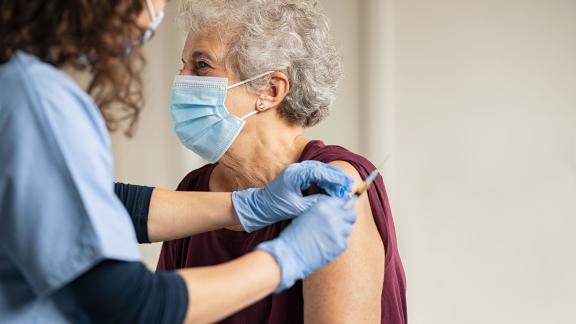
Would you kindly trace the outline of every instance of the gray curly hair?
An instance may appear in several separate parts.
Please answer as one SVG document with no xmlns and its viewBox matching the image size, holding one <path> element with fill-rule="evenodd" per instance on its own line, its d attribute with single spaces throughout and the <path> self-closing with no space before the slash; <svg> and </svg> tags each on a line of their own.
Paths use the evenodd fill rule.
<svg viewBox="0 0 576 324">
<path fill-rule="evenodd" d="M 280 71 L 286 74 L 290 82 L 290 89 L 289 93 L 279 108 L 280 115 L 291 123 L 305 127 L 312 127 L 329 115 L 331 105 L 335 97 L 335 91 L 342 74 L 341 60 L 330 34 L 328 19 L 321 9 L 317 0 L 181 0 L 179 20 L 182 27 L 193 33 L 199 33 L 215 29 L 222 33 L 232 33 L 226 35 L 231 41 L 225 61 L 227 69 L 235 71 L 239 79 L 243 80 L 268 71 Z M 261 90 L 269 85 L 269 78 L 251 82 L 250 87 L 254 90 Z"/>
</svg>

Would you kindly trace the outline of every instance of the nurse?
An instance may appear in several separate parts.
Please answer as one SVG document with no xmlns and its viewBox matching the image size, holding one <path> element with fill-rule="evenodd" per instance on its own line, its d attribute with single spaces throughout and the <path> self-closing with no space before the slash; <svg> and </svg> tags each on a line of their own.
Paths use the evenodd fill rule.
<svg viewBox="0 0 576 324">
<path fill-rule="evenodd" d="M 62 0 L 2 0 L 0 4 L 0 165 L 0 323 L 88 323 L 92 322 L 151 323 L 200 323 L 217 321 L 276 291 L 281 291 L 334 259 L 344 251 L 356 216 L 353 209 L 345 209 L 343 199 L 350 190 L 351 180 L 337 169 L 316 161 L 291 165 L 267 187 L 231 193 L 175 192 L 131 185 L 113 184 L 113 165 L 107 126 L 113 128 L 118 118 L 110 109 L 112 104 L 120 104 L 128 115 L 119 117 L 135 122 L 141 103 L 140 87 L 141 55 L 139 47 L 151 37 L 162 18 L 163 0 L 68 1 Z M 277 238 L 260 244 L 255 251 L 225 264 L 153 274 L 140 261 L 136 242 L 171 240 L 214 229 L 236 225 L 252 231 L 291 217 L 292 222 Z M 64 68 L 91 72 L 92 78 L 87 94 L 63 72 Z M 302 192 L 313 184 L 318 184 L 328 195 L 303 197 Z"/>
</svg>

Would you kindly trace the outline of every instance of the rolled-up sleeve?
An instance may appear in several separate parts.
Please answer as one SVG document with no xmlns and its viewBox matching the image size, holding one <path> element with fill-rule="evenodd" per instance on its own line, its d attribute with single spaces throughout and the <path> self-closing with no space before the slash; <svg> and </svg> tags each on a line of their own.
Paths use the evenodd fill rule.
<svg viewBox="0 0 576 324">
<path fill-rule="evenodd" d="M 19 269 L 37 295 L 44 296 L 62 287 L 102 260 L 109 259 L 128 261 L 138 261 L 140 257 L 132 224 L 125 209 L 114 193 L 113 168 L 110 140 L 101 116 L 91 99 L 77 87 L 75 83 L 57 70 L 41 65 L 35 69 L 26 67 L 25 57 L 21 63 L 24 77 L 3 85 L 5 93 L 17 93 L 10 99 L 2 100 L 0 111 L 0 214 L 0 248 Z"/>
<path fill-rule="evenodd" d="M 137 238 L 138 243 L 151 243 L 148 234 L 148 217 L 150 204 L 154 188 L 152 187 L 120 183 L 115 183 L 114 189 L 117 196 L 123 204 L 128 212 L 132 221 Z"/>
</svg>

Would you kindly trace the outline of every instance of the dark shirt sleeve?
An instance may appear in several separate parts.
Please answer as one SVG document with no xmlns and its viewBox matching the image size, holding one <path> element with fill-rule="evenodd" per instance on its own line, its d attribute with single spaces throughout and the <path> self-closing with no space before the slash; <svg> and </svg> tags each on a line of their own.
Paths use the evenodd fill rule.
<svg viewBox="0 0 576 324">
<path fill-rule="evenodd" d="M 162 324 L 183 323 L 188 307 L 188 293 L 186 284 L 180 275 L 174 272 L 166 272 L 152 273 L 140 262 L 130 262 L 107 260 L 102 262 L 66 286 L 87 316 L 95 323 L 141 323 Z"/>
<path fill-rule="evenodd" d="M 149 209 L 152 193 L 154 189 L 153 187 L 135 185 L 120 183 L 115 183 L 114 189 L 117 196 L 124 205 L 130 216 L 136 233 L 137 239 L 139 243 L 150 243 L 148 235 L 148 217 Z"/>
</svg>

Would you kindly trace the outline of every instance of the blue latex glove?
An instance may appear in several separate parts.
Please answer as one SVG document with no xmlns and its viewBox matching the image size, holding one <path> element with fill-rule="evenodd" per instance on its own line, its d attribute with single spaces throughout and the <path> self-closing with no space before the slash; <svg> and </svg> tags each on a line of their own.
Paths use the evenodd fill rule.
<svg viewBox="0 0 576 324">
<path fill-rule="evenodd" d="M 232 201 L 240 222 L 246 232 L 250 232 L 280 221 L 290 219 L 301 214 L 309 209 L 325 196 L 320 194 L 303 197 L 302 190 L 308 189 L 313 182 L 330 196 L 343 198 L 349 196 L 353 183 L 353 179 L 345 174 L 341 169 L 331 165 L 316 161 L 306 161 L 290 165 L 274 180 L 264 188 L 249 189 L 232 193 Z"/>
<path fill-rule="evenodd" d="M 342 253 L 347 247 L 348 238 L 352 231 L 352 226 L 356 219 L 355 209 L 345 207 L 346 201 L 339 198 L 325 197 L 311 209 L 302 215 L 294 219 L 290 225 L 275 239 L 258 244 L 257 249 L 266 251 L 273 255 L 281 268 L 281 281 L 280 286 L 276 292 L 279 292 L 292 286 L 296 281 L 301 279 L 330 262 Z"/>
</svg>

